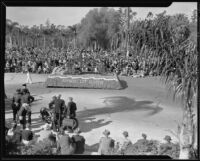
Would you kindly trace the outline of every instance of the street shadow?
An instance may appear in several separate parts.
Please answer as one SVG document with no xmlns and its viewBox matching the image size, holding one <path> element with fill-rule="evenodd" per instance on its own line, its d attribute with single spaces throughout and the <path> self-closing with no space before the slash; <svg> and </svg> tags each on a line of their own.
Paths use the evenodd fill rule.
<svg viewBox="0 0 200 161">
<path fill-rule="evenodd" d="M 32 121 L 31 127 L 33 130 L 34 132 L 34 128 L 38 128 L 42 126 L 43 124 L 44 126 L 44 123 L 41 118 L 36 118 L 32 119 L 31 123 Z"/>
<path fill-rule="evenodd" d="M 140 117 L 149 117 L 157 114 L 163 110 L 163 108 L 158 105 L 154 104 L 154 102 L 146 100 L 141 101 L 137 101 L 134 99 L 123 96 L 118 96 L 114 97 L 108 97 L 102 98 L 104 105 L 103 107 L 99 108 L 91 109 L 87 109 L 83 111 L 78 111 L 77 114 L 77 118 L 79 122 L 79 126 L 82 132 L 90 132 L 91 130 L 99 128 L 107 125 L 113 122 L 111 121 L 113 120 L 106 121 L 103 119 L 97 119 L 96 120 L 95 115 L 106 115 L 109 117 L 110 114 L 117 113 L 133 111 L 143 111 L 144 113 L 145 114 Z M 42 130 L 37 129 L 40 128 L 44 123 L 41 118 L 32 118 L 32 126 L 31 124 L 32 129 L 38 132 Z M 31 114 L 36 114 L 40 112 L 35 112 Z M 11 121 L 10 118 L 9 121 Z"/>
<path fill-rule="evenodd" d="M 144 118 L 145 117 L 149 117 L 154 115 L 162 111 L 164 109 L 156 105 L 153 104 L 154 102 L 146 100 L 142 101 L 137 101 L 133 99 L 123 96 L 117 96 L 115 97 L 110 97 L 102 98 L 105 105 L 105 106 L 101 108 L 89 109 L 82 111 L 77 112 L 77 117 L 79 121 L 79 125 L 82 131 L 84 132 L 88 132 L 94 129 L 99 128 L 103 126 L 105 126 L 111 123 L 113 121 L 108 121 L 104 122 L 104 119 L 96 120 L 95 120 L 94 116 L 97 115 L 101 115 L 105 114 L 109 116 L 110 114 L 114 113 L 118 113 L 128 111 L 141 111 L 145 112 Z"/>
<path fill-rule="evenodd" d="M 154 115 L 162 111 L 164 109 L 157 105 L 153 105 L 154 102 L 146 100 L 142 101 L 137 101 L 131 98 L 130 98 L 123 96 L 117 96 L 115 97 L 110 97 L 102 98 L 105 105 L 104 107 L 100 108 L 90 109 L 86 109 L 88 110 L 78 112 L 77 115 L 81 117 L 79 118 L 87 118 L 96 115 L 109 114 L 113 113 L 117 113 L 127 111 L 142 111 L 147 112 L 147 115 L 150 116 Z"/>
<path fill-rule="evenodd" d="M 78 116 L 79 122 L 79 128 L 80 128 L 82 132 L 88 132 L 94 129 L 101 128 L 99 127 L 105 126 L 111 123 L 113 121 L 108 121 L 104 122 L 104 119 L 96 120 L 94 119 L 96 118 L 81 117 L 79 118 Z"/>
<path fill-rule="evenodd" d="M 120 80 L 120 84 L 122 88 L 122 89 L 126 89 L 128 86 L 126 81 L 124 80 Z"/>
</svg>

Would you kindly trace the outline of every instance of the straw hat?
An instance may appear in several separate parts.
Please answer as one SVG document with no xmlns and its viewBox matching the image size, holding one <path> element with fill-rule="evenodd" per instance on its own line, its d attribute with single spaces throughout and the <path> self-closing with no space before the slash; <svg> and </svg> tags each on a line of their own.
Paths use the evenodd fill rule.
<svg viewBox="0 0 200 161">
<path fill-rule="evenodd" d="M 19 93 L 21 92 L 21 89 L 19 88 L 15 91 Z"/>
</svg>

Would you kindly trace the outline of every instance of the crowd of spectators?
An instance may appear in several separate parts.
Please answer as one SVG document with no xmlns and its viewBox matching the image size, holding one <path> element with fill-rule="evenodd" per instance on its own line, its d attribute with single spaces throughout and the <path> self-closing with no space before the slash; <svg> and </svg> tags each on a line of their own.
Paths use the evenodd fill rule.
<svg viewBox="0 0 200 161">
<path fill-rule="evenodd" d="M 95 155 L 129 155 L 134 154 L 134 150 L 140 155 L 150 155 L 148 154 L 155 155 L 153 154 L 160 155 L 164 155 L 168 154 L 171 158 L 177 158 L 179 150 L 177 145 L 171 142 L 171 137 L 167 135 L 163 138 L 166 143 L 156 144 L 156 149 L 151 150 L 150 144 L 152 147 L 152 140 L 148 140 L 146 134 L 142 134 L 142 138 L 133 143 L 129 137 L 129 133 L 125 130 L 122 134 L 121 140 L 115 140 L 109 135 L 111 134 L 109 130 L 105 129 L 103 132 L 103 136 L 100 138 L 97 151 L 90 154 Z M 62 128 L 61 128 L 59 132 L 50 131 L 52 130 L 48 126 L 44 126 L 43 129 L 45 131 L 49 131 L 49 133 L 43 140 L 50 142 L 49 147 L 51 150 L 50 154 L 57 155 L 77 155 L 85 154 L 86 148 L 86 141 L 83 135 L 81 135 L 81 131 L 78 127 L 72 134 L 70 134 Z M 6 134 L 6 141 L 11 142 L 19 146 L 23 146 L 27 147 L 31 145 L 37 137 L 32 130 L 30 124 L 27 124 L 25 129 L 21 126 L 18 127 L 15 123 L 14 126 L 9 129 L 7 127 Z M 141 149 L 139 152 L 137 148 Z"/>
<path fill-rule="evenodd" d="M 98 73 L 102 74 L 115 73 L 126 76 L 141 76 L 143 77 L 148 75 L 152 76 L 157 75 L 156 68 L 158 64 L 156 60 L 150 56 L 146 57 L 138 56 L 133 56 L 126 59 L 125 53 L 114 51 L 99 51 L 72 49 L 67 49 L 49 48 L 45 49 L 33 48 L 13 48 L 9 49 L 6 49 L 5 58 L 5 72 L 21 72 L 25 73 L 29 68 L 30 73 L 44 73 L 48 74 L 52 73 L 53 69 L 56 67 L 61 67 L 69 73 L 71 74 L 89 73 Z"/>
</svg>

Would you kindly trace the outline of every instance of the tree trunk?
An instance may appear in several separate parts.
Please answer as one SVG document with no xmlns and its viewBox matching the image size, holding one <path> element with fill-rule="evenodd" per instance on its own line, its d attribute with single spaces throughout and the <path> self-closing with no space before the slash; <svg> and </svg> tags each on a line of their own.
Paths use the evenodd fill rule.
<svg viewBox="0 0 200 161">
<path fill-rule="evenodd" d="M 43 38 L 44 42 L 43 40 L 44 44 L 43 43 L 44 50 L 46 46 L 46 41 L 45 34 Z"/>
<path fill-rule="evenodd" d="M 9 41 L 10 43 L 9 44 L 12 49 L 12 35 L 9 35 Z"/>
<path fill-rule="evenodd" d="M 193 121 L 193 117 L 191 109 L 192 108 L 187 105 L 188 106 L 187 110 L 184 111 L 183 120 L 182 124 L 180 128 L 179 134 L 180 150 L 179 159 L 190 159 L 191 157 L 190 153 L 191 151 L 191 146 L 192 148 L 195 142 L 195 127 Z"/>
</svg>

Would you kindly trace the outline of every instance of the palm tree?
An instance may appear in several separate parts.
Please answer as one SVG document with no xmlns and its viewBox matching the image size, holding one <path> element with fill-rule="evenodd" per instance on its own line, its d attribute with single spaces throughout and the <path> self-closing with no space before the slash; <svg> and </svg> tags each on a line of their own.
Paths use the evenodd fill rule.
<svg viewBox="0 0 200 161">
<path fill-rule="evenodd" d="M 17 23 L 19 22 L 12 22 L 11 20 L 7 19 L 6 20 L 6 32 L 9 38 L 10 45 L 12 48 L 13 42 L 12 38 L 15 28 L 16 30 L 16 26 L 17 28 L 19 24 Z"/>
<path fill-rule="evenodd" d="M 74 34 L 74 48 L 78 47 L 77 46 L 77 25 L 72 25 L 74 26 L 69 26 L 69 28 Z"/>
<path fill-rule="evenodd" d="M 183 118 L 182 123 L 178 126 L 178 130 L 177 137 L 179 139 L 180 149 L 180 154 L 179 159 L 190 159 L 190 150 L 197 147 L 194 147 L 195 143 L 196 127 L 194 117 L 195 116 L 194 112 L 194 108 L 195 100 L 197 93 L 197 45 L 191 41 L 190 41 L 189 37 L 189 33 L 188 26 L 181 25 L 182 27 L 177 26 L 177 27 L 173 29 L 169 27 L 168 20 L 170 19 L 165 19 L 162 16 L 162 20 L 163 21 L 159 20 L 161 27 L 160 31 L 156 34 L 160 34 L 159 39 L 160 39 L 157 43 L 162 42 L 156 46 L 158 46 L 159 55 L 156 56 L 161 58 L 160 59 L 162 65 L 158 66 L 158 70 L 161 71 L 161 77 L 165 82 L 168 87 L 173 91 L 174 95 L 174 99 L 181 97 L 183 104 Z"/>
</svg>

